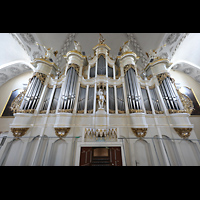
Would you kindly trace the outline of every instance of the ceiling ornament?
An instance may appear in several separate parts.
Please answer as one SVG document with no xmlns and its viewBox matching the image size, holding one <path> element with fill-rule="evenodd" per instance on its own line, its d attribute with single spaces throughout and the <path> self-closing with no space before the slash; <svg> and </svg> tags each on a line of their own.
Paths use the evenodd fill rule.
<svg viewBox="0 0 200 200">
<path fill-rule="evenodd" d="M 63 56 L 64 55 L 68 52 L 70 45 L 71 47 L 72 41 L 73 43 L 75 38 L 77 34 L 78 33 L 69 33 L 61 49 L 58 53 L 57 55 L 57 59 L 55 63 L 56 63 L 57 66 L 59 66 L 62 60 Z"/>
<path fill-rule="evenodd" d="M 31 33 L 13 33 L 11 34 L 16 41 L 20 44 L 29 56 L 31 60 L 34 60 L 36 58 L 40 58 L 43 54 L 43 50 L 42 52 L 41 48 L 36 45 L 36 40 L 33 34 Z"/>
<path fill-rule="evenodd" d="M 140 58 L 140 60 L 143 65 L 144 68 L 148 63 L 147 59 L 145 54 L 143 54 L 142 50 L 139 44 L 138 44 L 136 39 L 133 33 L 126 33 L 127 36 L 130 41 L 130 42 L 133 46 L 135 51 L 136 51 L 136 53 Z"/>
<path fill-rule="evenodd" d="M 181 34 L 179 33 L 171 33 L 167 38 L 165 42 L 167 45 L 171 45 L 178 40 L 178 39 Z"/>
<path fill-rule="evenodd" d="M 8 76 L 4 73 L 0 73 L 0 81 L 1 79 L 0 83 L 2 81 L 6 81 L 8 78 Z"/>
<path fill-rule="evenodd" d="M 32 69 L 27 65 L 22 63 L 17 63 L 9 65 L 8 66 L 1 69 L 0 70 L 0 86 L 2 85 L 9 80 L 19 75 L 27 72 L 32 71 Z"/>
</svg>

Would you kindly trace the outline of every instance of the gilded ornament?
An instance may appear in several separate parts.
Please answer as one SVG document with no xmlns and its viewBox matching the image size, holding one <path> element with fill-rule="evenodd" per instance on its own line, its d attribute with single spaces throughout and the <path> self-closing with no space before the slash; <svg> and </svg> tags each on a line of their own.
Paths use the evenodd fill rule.
<svg viewBox="0 0 200 200">
<path fill-rule="evenodd" d="M 69 132 L 71 128 L 54 128 L 55 130 L 55 134 L 60 138 L 65 137 Z"/>
<path fill-rule="evenodd" d="M 192 128 L 174 128 L 174 129 L 182 139 L 183 137 L 184 139 L 189 137 L 191 134 Z"/>
<path fill-rule="evenodd" d="M 135 136 L 141 138 L 141 137 L 145 137 L 147 133 L 147 128 L 131 128 L 131 129 Z"/>
<path fill-rule="evenodd" d="M 12 132 L 14 137 L 21 137 L 25 135 L 29 128 L 11 128 L 11 132 Z"/>
</svg>

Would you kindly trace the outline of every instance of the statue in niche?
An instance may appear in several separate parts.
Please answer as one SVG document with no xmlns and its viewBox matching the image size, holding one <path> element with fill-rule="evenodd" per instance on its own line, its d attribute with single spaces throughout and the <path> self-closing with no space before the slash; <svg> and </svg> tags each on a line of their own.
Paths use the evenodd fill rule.
<svg viewBox="0 0 200 200">
<path fill-rule="evenodd" d="M 99 105 L 99 109 L 105 109 L 103 107 L 105 99 L 103 92 L 102 88 L 101 90 L 100 88 L 99 90 L 98 94 L 99 92 L 99 97 L 98 101 Z"/>
<path fill-rule="evenodd" d="M 81 52 L 82 48 L 79 42 L 75 41 L 74 42 L 75 50 L 79 52 Z"/>
<path fill-rule="evenodd" d="M 121 48 L 120 46 L 120 50 L 119 50 L 122 54 L 126 52 L 132 52 L 132 51 L 129 46 L 130 44 L 130 40 L 129 40 L 125 42 Z"/>
<path fill-rule="evenodd" d="M 100 39 L 99 37 L 99 41 L 98 39 L 99 44 L 104 44 L 105 40 L 102 35 L 102 34 L 99 33 Z"/>
<path fill-rule="evenodd" d="M 55 58 L 58 53 L 58 51 L 53 51 L 53 50 L 52 46 L 51 48 L 47 48 L 46 46 L 42 45 L 37 42 L 36 41 L 36 45 L 39 46 L 39 45 L 43 47 L 45 50 L 45 56 L 43 57 L 42 58 L 46 60 L 50 60 L 48 61 L 53 62 L 53 58 L 55 55 Z"/>
</svg>

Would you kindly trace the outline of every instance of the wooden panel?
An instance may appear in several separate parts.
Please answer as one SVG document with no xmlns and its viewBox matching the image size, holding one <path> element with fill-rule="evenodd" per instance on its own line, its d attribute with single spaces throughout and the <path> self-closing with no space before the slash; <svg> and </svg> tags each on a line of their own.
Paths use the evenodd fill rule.
<svg viewBox="0 0 200 200">
<path fill-rule="evenodd" d="M 122 166 L 122 162 L 121 151 L 121 147 L 111 147 L 110 150 L 110 158 L 111 166 Z"/>
<path fill-rule="evenodd" d="M 108 158 L 109 154 L 108 148 L 95 148 L 93 154 L 94 157 L 99 156 L 107 156 Z"/>
<path fill-rule="evenodd" d="M 92 162 L 92 149 L 93 151 L 92 147 L 82 147 L 81 150 L 80 162 L 80 166 L 90 166 L 91 162 Z"/>
</svg>

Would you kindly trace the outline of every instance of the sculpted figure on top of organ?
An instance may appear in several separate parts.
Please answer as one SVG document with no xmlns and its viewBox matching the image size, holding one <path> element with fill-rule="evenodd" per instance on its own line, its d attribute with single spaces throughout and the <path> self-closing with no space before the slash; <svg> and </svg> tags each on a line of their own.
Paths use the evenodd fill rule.
<svg viewBox="0 0 200 200">
<path fill-rule="evenodd" d="M 39 46 L 39 45 L 43 47 L 44 48 L 46 52 L 45 53 L 45 57 L 44 55 L 43 59 L 48 60 L 52 62 L 54 62 L 54 60 L 53 59 L 57 56 L 58 52 L 59 51 L 53 51 L 53 50 L 52 46 L 51 48 L 47 48 L 46 46 L 42 45 L 37 42 L 36 41 L 36 45 Z"/>
<path fill-rule="evenodd" d="M 127 41 L 124 43 L 122 47 L 120 47 L 120 52 L 122 52 L 122 54 L 126 52 L 132 52 L 132 51 L 129 46 L 130 45 L 130 41 L 131 40 Z"/>
<path fill-rule="evenodd" d="M 79 42 L 75 41 L 74 42 L 75 50 L 79 52 L 81 52 L 82 48 Z"/>
</svg>

